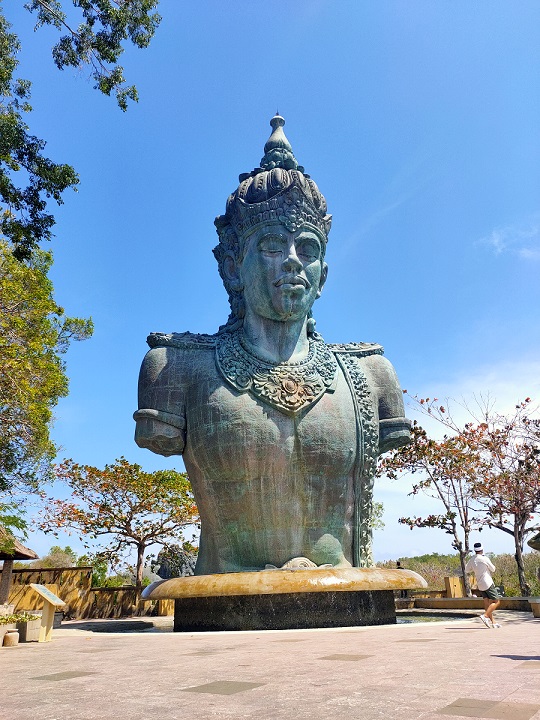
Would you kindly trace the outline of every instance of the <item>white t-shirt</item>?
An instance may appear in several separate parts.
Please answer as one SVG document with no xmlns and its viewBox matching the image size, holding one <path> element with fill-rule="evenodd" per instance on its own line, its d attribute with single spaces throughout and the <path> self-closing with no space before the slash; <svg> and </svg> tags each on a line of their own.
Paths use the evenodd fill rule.
<svg viewBox="0 0 540 720">
<path fill-rule="evenodd" d="M 493 581 L 491 573 L 495 571 L 495 567 L 489 559 L 485 555 L 479 554 L 475 554 L 467 563 L 465 567 L 466 572 L 469 573 L 474 572 L 479 590 L 484 591 L 493 585 Z"/>
</svg>

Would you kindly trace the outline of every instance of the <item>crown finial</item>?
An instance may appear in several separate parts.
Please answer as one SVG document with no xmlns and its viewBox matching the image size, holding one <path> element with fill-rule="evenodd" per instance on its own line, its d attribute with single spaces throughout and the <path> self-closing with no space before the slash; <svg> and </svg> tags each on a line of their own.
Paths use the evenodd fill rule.
<svg viewBox="0 0 540 720">
<path fill-rule="evenodd" d="M 265 154 L 260 163 L 260 167 L 265 170 L 270 170 L 274 168 L 281 168 L 287 170 L 292 170 L 301 169 L 298 164 L 294 156 L 291 146 L 282 129 L 285 123 L 284 118 L 278 113 L 269 121 L 272 128 L 272 133 L 264 147 Z"/>
</svg>

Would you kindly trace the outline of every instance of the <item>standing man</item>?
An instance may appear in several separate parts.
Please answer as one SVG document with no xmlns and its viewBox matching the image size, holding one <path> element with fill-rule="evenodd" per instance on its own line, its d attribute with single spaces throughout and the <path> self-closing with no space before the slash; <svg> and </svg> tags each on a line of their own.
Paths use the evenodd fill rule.
<svg viewBox="0 0 540 720">
<path fill-rule="evenodd" d="M 481 543 L 475 543 L 474 546 L 475 555 L 467 562 L 465 569 L 467 573 L 474 573 L 476 578 L 477 586 L 481 593 L 484 600 L 484 614 L 479 617 L 487 628 L 500 628 L 499 624 L 494 622 L 493 618 L 493 614 L 500 604 L 500 595 L 493 581 L 491 573 L 495 572 L 496 568 L 489 559 L 485 556 Z"/>
</svg>

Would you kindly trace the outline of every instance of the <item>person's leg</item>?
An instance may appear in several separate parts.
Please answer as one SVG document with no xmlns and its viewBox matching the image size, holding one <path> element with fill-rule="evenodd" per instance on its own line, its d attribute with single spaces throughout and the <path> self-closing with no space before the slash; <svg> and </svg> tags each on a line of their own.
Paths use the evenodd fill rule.
<svg viewBox="0 0 540 720">
<path fill-rule="evenodd" d="M 500 599 L 495 600 L 487 599 L 487 597 L 484 601 L 485 609 L 485 616 L 494 624 L 493 613 L 500 605 Z"/>
<path fill-rule="evenodd" d="M 488 598 L 483 595 L 484 608 L 484 612 L 480 617 L 481 621 L 483 622 L 486 627 L 491 628 L 493 624 L 492 622 L 488 617 L 486 613 L 488 608 L 492 601 Z"/>
</svg>

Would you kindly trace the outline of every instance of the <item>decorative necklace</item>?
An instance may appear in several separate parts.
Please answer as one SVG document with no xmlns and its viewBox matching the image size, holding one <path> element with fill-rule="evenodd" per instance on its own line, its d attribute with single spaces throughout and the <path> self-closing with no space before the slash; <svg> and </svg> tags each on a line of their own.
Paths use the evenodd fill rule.
<svg viewBox="0 0 540 720">
<path fill-rule="evenodd" d="M 272 363 L 257 357 L 243 345 L 243 333 L 241 329 L 230 333 L 226 332 L 216 338 L 216 365 L 223 378 L 239 392 L 248 392 L 267 404 L 289 415 L 294 415 L 317 402 L 332 385 L 337 371 L 337 363 L 333 354 L 320 336 L 309 337 L 309 351 L 307 357 L 297 363 Z"/>
</svg>

